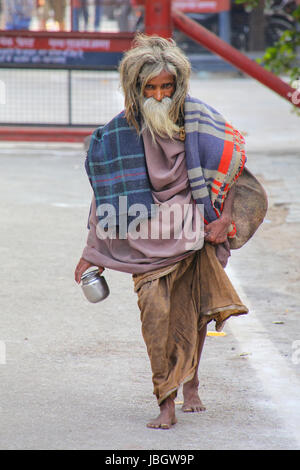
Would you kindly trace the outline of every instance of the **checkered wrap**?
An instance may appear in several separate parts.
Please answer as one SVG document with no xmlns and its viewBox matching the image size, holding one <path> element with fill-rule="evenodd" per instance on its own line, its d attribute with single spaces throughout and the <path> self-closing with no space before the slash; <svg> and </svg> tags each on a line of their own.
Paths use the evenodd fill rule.
<svg viewBox="0 0 300 470">
<path fill-rule="evenodd" d="M 243 136 L 227 122 L 221 114 L 198 99 L 187 96 L 185 103 L 185 130 L 186 134 L 185 147 L 186 162 L 192 194 L 196 203 L 204 205 L 204 218 L 206 223 L 216 220 L 221 214 L 225 197 L 234 182 L 242 172 L 246 161 Z M 120 215 L 128 218 L 128 210 L 134 204 L 139 203 L 145 205 L 145 217 L 151 216 L 151 208 L 154 203 L 150 186 L 145 157 L 142 137 L 138 136 L 137 131 L 128 125 L 123 111 L 106 125 L 95 130 L 92 136 L 85 164 L 86 170 L 95 196 L 97 208 L 104 203 L 112 204 L 115 208 L 118 224 Z M 119 205 L 119 196 L 126 196 L 126 204 Z M 228 236 L 235 237 L 235 229 L 233 223 Z"/>
</svg>

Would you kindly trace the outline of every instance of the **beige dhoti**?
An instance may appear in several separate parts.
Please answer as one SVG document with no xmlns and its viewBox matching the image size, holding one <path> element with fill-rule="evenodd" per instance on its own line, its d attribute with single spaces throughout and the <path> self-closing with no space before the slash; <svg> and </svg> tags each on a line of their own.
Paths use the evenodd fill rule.
<svg viewBox="0 0 300 470">
<path fill-rule="evenodd" d="M 216 329 L 220 329 L 226 319 L 233 315 L 245 314 L 249 311 L 242 303 L 225 272 L 215 255 L 215 248 L 209 244 L 205 244 L 201 250 L 195 252 L 188 257 L 170 266 L 144 274 L 133 274 L 134 288 L 138 296 L 138 305 L 141 312 L 142 332 L 152 368 L 153 392 L 156 396 L 159 404 L 176 391 L 182 383 L 191 380 L 197 367 L 199 330 L 209 322 L 215 319 Z"/>
</svg>

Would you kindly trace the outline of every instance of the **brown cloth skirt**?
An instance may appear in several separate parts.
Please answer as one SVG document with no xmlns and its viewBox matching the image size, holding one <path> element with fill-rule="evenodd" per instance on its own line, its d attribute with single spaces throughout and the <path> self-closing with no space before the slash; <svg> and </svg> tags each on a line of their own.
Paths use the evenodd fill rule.
<svg viewBox="0 0 300 470">
<path fill-rule="evenodd" d="M 198 330 L 214 319 L 216 323 L 216 330 L 220 330 L 226 320 L 233 315 L 245 314 L 249 311 L 242 303 L 215 254 L 215 247 L 206 243 L 202 249 L 193 253 L 176 264 L 143 274 L 133 274 L 134 289 L 138 296 L 138 304 L 141 314 L 142 332 L 151 364 L 154 392 L 159 404 L 176 391 L 181 384 L 190 380 L 194 375 L 197 365 L 198 343 L 199 339 Z"/>
</svg>

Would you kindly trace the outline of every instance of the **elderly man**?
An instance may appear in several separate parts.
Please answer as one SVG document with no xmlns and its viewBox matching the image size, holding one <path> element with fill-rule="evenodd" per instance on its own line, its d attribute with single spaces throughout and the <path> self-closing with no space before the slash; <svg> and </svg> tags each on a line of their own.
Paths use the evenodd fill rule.
<svg viewBox="0 0 300 470">
<path fill-rule="evenodd" d="M 183 385 L 183 412 L 198 412 L 205 409 L 198 394 L 198 367 L 209 321 L 215 320 L 217 331 L 221 329 L 226 319 L 232 315 L 244 314 L 248 311 L 239 298 L 224 271 L 230 251 L 230 242 L 235 236 L 235 226 L 232 217 L 235 183 L 243 170 L 245 162 L 243 137 L 218 112 L 188 94 L 190 62 L 172 40 L 138 35 L 132 49 L 125 54 L 120 66 L 120 75 L 125 97 L 125 110 L 102 128 L 97 129 L 92 137 L 86 161 L 86 169 L 94 192 L 89 219 L 89 232 L 86 246 L 75 271 L 75 280 L 79 283 L 83 273 L 92 266 L 99 266 L 101 272 L 108 268 L 132 274 L 141 314 L 142 331 L 151 365 L 154 390 L 160 409 L 159 416 L 148 423 L 148 427 L 168 429 L 177 422 L 174 402 L 179 386 Z"/>
</svg>

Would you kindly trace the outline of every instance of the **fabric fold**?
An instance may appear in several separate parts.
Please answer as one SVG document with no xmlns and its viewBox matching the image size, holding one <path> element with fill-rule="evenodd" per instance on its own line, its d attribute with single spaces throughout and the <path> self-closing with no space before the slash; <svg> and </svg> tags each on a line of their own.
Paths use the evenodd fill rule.
<svg viewBox="0 0 300 470">
<path fill-rule="evenodd" d="M 188 95 L 185 101 L 185 154 L 189 181 L 195 203 L 204 207 L 204 218 L 206 223 L 212 222 L 220 216 L 226 196 L 230 188 L 242 172 L 246 161 L 243 136 L 219 113 L 214 109 L 201 101 Z M 145 208 L 144 217 L 151 217 L 151 208 L 154 203 L 148 175 L 142 136 L 127 123 L 124 111 L 102 128 L 96 129 L 92 136 L 85 164 L 86 170 L 95 195 L 97 208 L 103 204 L 111 204 L 116 210 L 115 224 L 119 224 L 122 217 L 127 214 L 127 221 L 130 223 L 129 208 L 136 203 L 142 204 Z M 229 238 L 235 238 L 235 229 L 233 224 L 228 233 Z"/>
<path fill-rule="evenodd" d="M 249 310 L 242 303 L 220 263 L 216 258 L 215 247 L 206 243 L 202 249 L 170 267 L 157 270 L 148 274 L 134 274 L 133 278 L 135 291 L 138 296 L 138 304 L 141 313 L 142 333 L 150 360 L 152 370 L 153 392 L 157 398 L 159 404 L 172 394 L 176 394 L 179 386 L 193 377 L 197 366 L 198 342 L 199 338 L 198 331 L 214 319 L 217 331 L 223 327 L 225 321 L 232 316 L 246 314 Z"/>
</svg>

